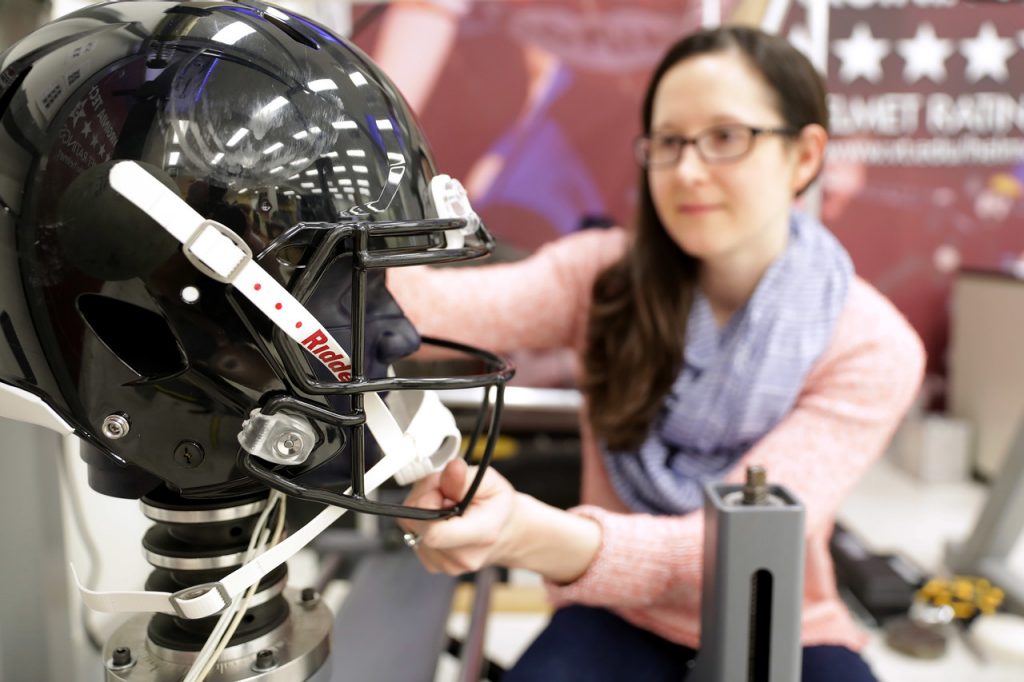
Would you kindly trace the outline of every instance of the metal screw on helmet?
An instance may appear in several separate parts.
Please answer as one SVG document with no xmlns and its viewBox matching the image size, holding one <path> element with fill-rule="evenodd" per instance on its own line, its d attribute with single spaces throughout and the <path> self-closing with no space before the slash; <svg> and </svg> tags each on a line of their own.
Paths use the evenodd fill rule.
<svg viewBox="0 0 1024 682">
<path fill-rule="evenodd" d="M 290 458 L 295 457 L 301 450 L 303 446 L 302 436 L 294 432 L 287 432 L 278 439 L 275 446 L 277 453 L 284 458 Z"/>
<path fill-rule="evenodd" d="M 174 459 L 175 463 L 184 468 L 195 468 L 204 461 L 205 454 L 202 446 L 195 442 L 186 440 L 179 443 L 175 449 L 174 454 Z"/>
<path fill-rule="evenodd" d="M 271 670 L 278 666 L 274 651 L 269 649 L 264 649 L 257 652 L 256 659 L 251 668 L 255 672 L 263 672 Z"/>
<path fill-rule="evenodd" d="M 126 646 L 114 648 L 111 658 L 107 663 L 107 668 L 112 671 L 121 671 L 129 669 L 135 665 L 135 660 L 132 655 L 131 649 Z"/>
<path fill-rule="evenodd" d="M 122 438 L 127 435 L 130 430 L 130 423 L 126 415 L 122 413 L 112 413 L 104 418 L 101 428 L 103 435 L 110 439 L 115 440 Z"/>
</svg>

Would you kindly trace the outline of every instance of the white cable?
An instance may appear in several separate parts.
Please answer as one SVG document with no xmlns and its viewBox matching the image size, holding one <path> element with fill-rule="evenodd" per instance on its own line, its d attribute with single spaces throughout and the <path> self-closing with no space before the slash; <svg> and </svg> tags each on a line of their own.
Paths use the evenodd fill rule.
<svg viewBox="0 0 1024 682">
<path fill-rule="evenodd" d="M 249 600 L 258 587 L 258 582 L 250 586 L 244 595 L 237 595 L 222 615 L 199 657 L 192 666 L 193 670 L 203 669 L 197 680 L 205 679 L 222 652 L 225 644 L 233 634 L 237 624 L 232 625 L 234 616 L 238 616 L 239 621 L 244 616 Z M 283 524 L 283 494 L 274 490 L 268 498 L 268 502 L 257 522 L 243 561 L 244 564 L 268 548 L 266 535 L 270 516 L 275 506 L 281 505 L 278 513 L 279 525 Z M 274 540 L 275 544 L 280 535 L 276 535 Z"/>
<path fill-rule="evenodd" d="M 219 657 L 233 636 L 237 628 L 245 616 L 251 600 L 258 588 L 258 583 L 251 586 L 246 593 L 242 602 L 240 609 L 231 623 L 207 668 L 207 673 Z M 283 534 L 286 509 L 287 497 L 282 494 L 279 501 L 279 509 L 275 531 L 269 542 L 270 547 L 277 544 Z"/>
<path fill-rule="evenodd" d="M 241 605 L 207 665 L 199 681 L 205 680 L 206 676 L 213 667 L 226 647 L 246 613 L 250 602 L 258 587 L 258 583 L 251 585 L 242 600 Z M 283 533 L 287 497 L 282 495 L 279 503 L 280 508 L 274 533 L 268 544 L 272 546 L 278 542 Z"/>
<path fill-rule="evenodd" d="M 244 614 L 250 599 L 258 587 L 258 582 L 251 585 L 244 595 L 238 595 L 223 612 L 207 641 L 192 665 L 183 682 L 201 682 L 209 674 Z M 271 491 L 268 501 L 257 521 L 242 563 L 246 563 L 268 547 L 266 533 L 271 513 L 278 507 L 277 528 L 269 545 L 277 544 L 283 527 L 285 495 L 277 491 Z"/>
<path fill-rule="evenodd" d="M 198 682 L 207 676 L 223 649 L 220 645 L 234 633 L 228 633 L 233 618 L 243 606 L 247 605 L 247 599 L 242 595 L 237 595 L 222 614 L 206 643 L 190 669 L 184 682 Z M 281 494 L 274 491 L 268 498 L 268 502 L 258 520 L 248 546 L 244 561 L 248 561 L 257 552 L 253 550 L 264 551 L 266 540 L 266 529 L 270 516 Z M 257 582 L 247 590 L 246 596 L 250 596 L 258 584 Z"/>
<path fill-rule="evenodd" d="M 221 613 L 221 615 L 200 652 L 192 664 L 183 682 L 196 682 L 205 678 L 208 673 L 210 663 L 216 661 L 215 653 L 234 616 L 238 611 L 244 598 L 242 594 L 233 599 Z M 265 517 L 261 517 L 253 533 L 250 543 L 264 534 L 265 524 Z M 271 509 L 272 505 L 268 504 L 266 509 Z"/>
</svg>

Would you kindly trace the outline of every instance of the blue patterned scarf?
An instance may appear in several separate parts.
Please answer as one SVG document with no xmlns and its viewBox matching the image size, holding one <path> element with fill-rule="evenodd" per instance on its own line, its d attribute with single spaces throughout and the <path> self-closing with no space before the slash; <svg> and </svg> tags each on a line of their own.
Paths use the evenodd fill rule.
<svg viewBox="0 0 1024 682">
<path fill-rule="evenodd" d="M 610 478 L 621 499 L 634 511 L 657 514 L 684 514 L 702 507 L 704 482 L 721 479 L 752 445 L 772 429 L 793 407 L 811 368 L 829 345 L 836 321 L 845 304 L 854 269 L 846 251 L 826 228 L 808 215 L 792 213 L 788 246 L 763 275 L 749 301 L 721 329 L 717 326 L 710 305 L 698 289 L 689 315 L 683 366 L 644 442 L 637 451 L 612 451 L 602 448 Z"/>
</svg>

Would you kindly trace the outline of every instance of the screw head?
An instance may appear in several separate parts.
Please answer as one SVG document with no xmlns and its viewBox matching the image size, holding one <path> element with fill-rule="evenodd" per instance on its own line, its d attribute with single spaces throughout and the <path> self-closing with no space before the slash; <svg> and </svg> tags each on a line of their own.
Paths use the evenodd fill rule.
<svg viewBox="0 0 1024 682">
<path fill-rule="evenodd" d="M 320 596 L 314 587 L 306 587 L 301 590 L 300 597 L 300 604 L 307 608 L 313 608 L 318 602 Z"/>
<path fill-rule="evenodd" d="M 203 462 L 205 455 L 204 451 L 201 445 L 193 441 L 186 440 L 180 442 L 176 447 L 173 455 L 175 463 L 180 466 L 186 468 L 194 468 L 198 466 Z"/>
<path fill-rule="evenodd" d="M 113 413 L 106 416 L 103 421 L 101 426 L 101 430 L 104 436 L 112 440 L 121 439 L 129 433 L 130 429 L 130 422 L 124 413 Z"/>
<path fill-rule="evenodd" d="M 264 672 L 276 668 L 278 664 L 276 658 L 274 651 L 270 649 L 263 649 L 257 653 L 255 661 L 251 667 L 252 670 L 256 672 Z"/>
<path fill-rule="evenodd" d="M 111 657 L 107 662 L 107 668 L 112 671 L 118 672 L 132 668 L 136 662 L 132 655 L 131 649 L 127 646 L 115 647 L 112 652 Z"/>
<path fill-rule="evenodd" d="M 287 432 L 280 437 L 275 444 L 275 448 L 278 454 L 285 458 L 289 458 L 293 457 L 299 453 L 303 446 L 302 436 L 294 432 Z"/>
</svg>

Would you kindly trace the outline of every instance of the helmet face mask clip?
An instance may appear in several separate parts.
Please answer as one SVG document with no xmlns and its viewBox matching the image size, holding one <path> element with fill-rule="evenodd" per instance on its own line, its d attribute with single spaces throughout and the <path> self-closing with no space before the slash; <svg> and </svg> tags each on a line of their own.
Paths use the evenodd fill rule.
<svg viewBox="0 0 1024 682">
<path fill-rule="evenodd" d="M 470 497 L 444 511 L 415 509 L 368 499 L 369 472 L 396 451 L 408 460 L 440 462 L 436 452 L 412 453 L 408 442 L 427 443 L 457 457 L 448 433 L 409 435 L 425 421 L 411 413 L 398 422 L 387 404 L 438 407 L 417 392 L 482 387 L 485 395 L 466 452 L 484 451 L 473 493 L 493 451 L 505 383 L 514 372 L 504 360 L 482 350 L 419 336 L 385 287 L 386 268 L 464 260 L 488 254 L 494 244 L 456 180 L 436 173 L 427 143 L 393 84 L 358 49 L 302 17 L 256 3 L 145 1 L 89 7 L 49 24 L 7 51 L 0 60 L 0 145 L 8 159 L 0 173 L 0 254 L 6 279 L 0 289 L 0 413 L 74 432 L 112 465 L 95 468 L 98 490 L 131 498 L 163 484 L 190 498 L 235 495 L 267 486 L 299 497 L 371 513 L 436 519 L 459 511 Z M 471 358 L 481 372 L 461 377 L 389 376 L 389 368 L 426 342 Z M 174 454 L 185 442 L 204 454 L 186 466 Z M 115 439 L 102 425 L 114 415 L 125 422 Z M 455 421 L 436 415 L 430 419 L 451 432 Z"/>
</svg>

